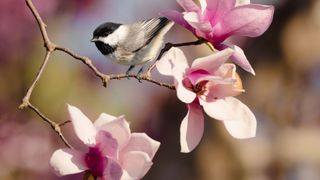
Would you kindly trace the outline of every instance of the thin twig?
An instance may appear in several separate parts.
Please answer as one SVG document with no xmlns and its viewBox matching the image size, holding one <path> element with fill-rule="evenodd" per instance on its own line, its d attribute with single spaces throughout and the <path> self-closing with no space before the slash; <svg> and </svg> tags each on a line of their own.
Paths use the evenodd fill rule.
<svg viewBox="0 0 320 180">
<path fill-rule="evenodd" d="M 67 141 L 63 135 L 60 128 L 59 124 L 56 123 L 51 120 L 44 115 L 43 113 L 30 103 L 29 102 L 28 107 L 31 109 L 45 121 L 50 124 L 52 128 L 59 136 L 67 147 L 71 148 L 72 147 Z"/>
<path fill-rule="evenodd" d="M 28 107 L 31 96 L 32 93 L 43 72 L 49 60 L 49 59 L 51 52 L 52 51 L 46 51 L 46 54 L 43 62 L 36 76 L 28 90 L 25 96 L 22 101 L 22 103 L 19 107 L 19 109 L 24 109 L 22 108 Z"/>
<path fill-rule="evenodd" d="M 59 126 L 60 127 L 61 127 L 69 123 L 71 123 L 71 120 L 68 120 L 64 122 L 58 124 Z"/>
<path fill-rule="evenodd" d="M 44 58 L 43 62 L 37 74 L 27 92 L 25 96 L 23 97 L 21 105 L 18 107 L 21 109 L 28 108 L 32 110 L 51 126 L 53 130 L 57 133 L 66 146 L 71 148 L 70 144 L 67 141 L 65 137 L 64 137 L 58 124 L 48 118 L 40 111 L 34 106 L 30 103 L 30 100 L 32 93 L 38 82 L 43 73 L 46 66 L 49 60 L 51 54 L 55 49 L 55 44 L 52 43 L 49 38 L 46 30 L 46 26 L 38 12 L 34 6 L 31 0 L 26 0 L 27 5 L 31 11 L 37 22 L 44 42 L 44 45 L 46 49 L 46 54 Z"/>
<path fill-rule="evenodd" d="M 105 88 L 110 80 L 118 80 L 130 77 L 138 80 L 142 80 L 147 81 L 154 84 L 171 89 L 175 89 L 174 85 L 169 84 L 160 82 L 153 79 L 147 74 L 151 74 L 151 70 L 155 67 L 155 63 L 150 67 L 145 75 L 141 77 L 137 75 L 130 75 L 122 74 L 118 75 L 110 74 L 105 74 L 101 72 L 93 65 L 92 60 L 87 57 L 81 56 L 62 46 L 58 46 L 50 40 L 46 28 L 46 24 L 45 24 L 37 10 L 33 4 L 31 0 L 25 0 L 27 5 L 32 13 L 37 23 L 41 33 L 43 42 L 46 49 L 46 54 L 42 64 L 38 71 L 38 72 L 27 92 L 25 96 L 23 97 L 21 105 L 19 107 L 20 109 L 29 108 L 32 110 L 51 126 L 54 131 L 58 134 L 60 138 L 66 145 L 66 146 L 71 147 L 63 135 L 60 128 L 61 124 L 58 124 L 48 118 L 40 111 L 34 106 L 30 103 L 30 99 L 32 95 L 33 91 L 42 75 L 51 55 L 55 51 L 60 51 L 65 53 L 69 55 L 75 59 L 80 61 L 93 71 L 94 74 L 102 80 L 102 81 Z M 201 44 L 206 41 L 200 38 L 199 40 L 192 42 L 175 44 L 167 43 L 158 56 L 157 60 L 161 58 L 162 55 L 171 48 L 174 47 L 186 46 L 193 45 L 197 45 Z"/>
</svg>

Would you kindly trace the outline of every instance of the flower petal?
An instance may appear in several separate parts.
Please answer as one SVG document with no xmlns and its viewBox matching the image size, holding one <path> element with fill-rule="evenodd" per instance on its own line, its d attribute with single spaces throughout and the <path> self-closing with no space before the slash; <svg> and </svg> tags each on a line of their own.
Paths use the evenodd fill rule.
<svg viewBox="0 0 320 180">
<path fill-rule="evenodd" d="M 224 124 L 229 133 L 234 137 L 239 139 L 255 137 L 256 133 L 256 125 L 257 127 L 256 119 L 254 115 L 250 109 L 247 106 L 237 99 L 232 97 L 230 97 L 225 100 L 233 110 L 233 112 L 236 118 L 230 121 L 224 121 Z"/>
<path fill-rule="evenodd" d="M 221 47 L 228 48 L 232 48 L 234 51 L 231 57 L 232 61 L 248 72 L 254 75 L 255 75 L 254 69 L 252 67 L 250 63 L 246 57 L 243 50 L 239 47 L 235 45 L 228 45 L 222 44 Z"/>
<path fill-rule="evenodd" d="M 137 151 L 131 151 L 127 153 L 122 157 L 122 161 L 121 165 L 123 169 L 127 171 L 129 175 L 135 179 L 141 179 L 148 171 L 151 167 L 153 163 L 152 164 L 151 160 L 147 154 L 143 152 Z"/>
<path fill-rule="evenodd" d="M 91 145 L 95 144 L 96 129 L 95 128 L 91 121 L 77 108 L 74 106 L 68 105 L 68 109 L 69 113 L 75 132 L 77 136 L 83 143 L 87 145 Z"/>
<path fill-rule="evenodd" d="M 182 76 L 182 75 L 189 66 L 186 58 L 183 52 L 178 48 L 172 47 L 157 63 L 156 65 L 157 69 L 161 74 L 166 75 L 172 75 L 170 76 L 178 75 L 179 77 Z"/>
<path fill-rule="evenodd" d="M 229 48 L 226 48 L 221 51 L 215 52 L 214 54 L 204 57 L 195 59 L 192 64 L 191 67 L 192 70 L 195 70 L 200 69 L 208 71 L 210 74 L 214 74 L 221 65 L 226 62 L 233 53 L 234 52 L 233 50 Z"/>
<path fill-rule="evenodd" d="M 222 43 L 222 41 L 232 35 L 242 36 L 255 37 L 262 35 L 266 31 L 270 25 L 272 21 L 274 11 L 274 7 L 270 6 L 255 4 L 250 4 L 246 5 L 239 6 L 233 9 L 227 14 L 225 16 L 219 23 L 217 23 L 213 30 L 213 39 L 220 39 Z"/>
<path fill-rule="evenodd" d="M 200 11 L 200 9 L 198 5 L 193 2 L 195 1 L 191 0 L 177 0 L 177 2 L 184 10 L 190 12 L 188 11 L 192 11 L 196 12 Z"/>
<path fill-rule="evenodd" d="M 200 97 L 203 99 L 208 102 L 213 101 L 216 99 L 219 99 L 227 97 L 239 95 L 241 93 L 245 91 L 242 87 L 242 83 L 240 78 L 235 71 L 236 69 L 235 65 L 233 64 L 226 63 L 221 66 L 218 71 L 219 75 L 218 76 L 216 76 L 221 78 L 221 80 L 217 80 L 213 79 L 214 80 L 206 79 L 210 82 L 207 83 L 207 93 Z"/>
<path fill-rule="evenodd" d="M 98 129 L 107 123 L 111 122 L 117 119 L 117 117 L 104 113 L 102 113 L 94 123 L 95 128 Z"/>
<path fill-rule="evenodd" d="M 188 103 L 192 102 L 195 99 L 196 95 L 195 93 L 187 89 L 182 83 L 184 74 L 186 70 L 189 66 L 186 58 L 182 51 L 178 48 L 173 47 L 157 62 L 156 66 L 158 70 L 161 74 L 166 75 L 174 76 L 174 81 L 176 88 L 178 98 L 183 102 Z"/>
<path fill-rule="evenodd" d="M 182 78 L 178 78 L 180 79 L 175 79 L 175 85 L 178 99 L 187 104 L 193 102 L 197 95 L 192 91 L 188 89 L 183 85 Z"/>
<path fill-rule="evenodd" d="M 125 116 L 121 116 L 103 125 L 99 130 L 102 130 L 110 133 L 114 139 L 116 139 L 118 144 L 118 148 L 122 148 L 126 145 L 129 140 L 131 132 L 130 127 L 129 129 L 129 124 L 124 117 Z"/>
<path fill-rule="evenodd" d="M 85 154 L 81 152 L 73 149 L 66 148 L 62 148 L 64 149 L 59 149 L 54 152 L 50 159 L 50 164 L 54 169 L 55 173 L 59 176 L 63 176 L 66 175 L 79 173 L 84 171 L 88 169 L 85 164 L 84 158 Z"/>
<path fill-rule="evenodd" d="M 182 13 L 174 10 L 170 10 L 168 11 L 164 11 L 159 14 L 162 16 L 164 16 L 171 20 L 187 29 L 193 33 L 195 33 L 195 29 L 191 26 L 190 25 L 184 18 Z"/>
<path fill-rule="evenodd" d="M 205 10 L 204 15 L 210 22 L 212 26 L 213 26 L 222 19 L 224 18 L 225 14 L 227 14 L 235 5 L 235 0 L 206 0 L 207 5 Z"/>
<path fill-rule="evenodd" d="M 106 156 L 111 157 L 116 159 L 118 156 L 117 157 L 118 147 L 118 143 L 116 139 L 112 137 L 112 136 L 109 132 L 103 131 L 98 131 L 96 138 L 96 141 L 99 148 L 101 150 L 103 155 Z"/>
<path fill-rule="evenodd" d="M 124 172 L 121 166 L 115 161 L 109 158 L 107 160 L 107 165 L 105 169 L 104 170 L 103 174 L 103 178 L 100 179 L 103 180 L 120 180 L 121 177 L 121 180 L 124 174 Z M 125 180 L 130 180 L 128 179 L 122 179 Z"/>
<path fill-rule="evenodd" d="M 141 151 L 147 153 L 151 160 L 153 158 L 158 149 L 161 143 L 155 140 L 154 140 L 148 136 L 144 133 L 132 133 L 132 134 L 128 143 L 124 148 L 121 153 L 125 154 L 130 151 Z"/>
<path fill-rule="evenodd" d="M 201 108 L 199 104 L 191 103 L 193 104 L 188 104 L 188 112 L 184 119 L 182 121 L 180 128 L 180 138 L 181 152 L 186 153 L 188 153 L 192 151 L 199 143 L 203 135 L 204 127 L 204 119 L 203 114 Z"/>
<path fill-rule="evenodd" d="M 201 32 L 201 34 L 196 34 L 199 36 L 204 37 L 203 33 L 208 33 L 212 31 L 212 29 L 211 25 L 209 21 L 201 21 L 198 14 L 195 12 L 188 12 L 184 14 L 184 18 L 192 27 Z"/>
<path fill-rule="evenodd" d="M 204 111 L 211 117 L 217 120 L 222 120 L 224 121 L 231 120 L 235 119 L 235 115 L 233 112 L 232 107 L 224 100 L 226 99 L 217 99 L 214 101 L 209 102 L 204 100 L 200 99 L 200 103 L 203 107 Z"/>
</svg>

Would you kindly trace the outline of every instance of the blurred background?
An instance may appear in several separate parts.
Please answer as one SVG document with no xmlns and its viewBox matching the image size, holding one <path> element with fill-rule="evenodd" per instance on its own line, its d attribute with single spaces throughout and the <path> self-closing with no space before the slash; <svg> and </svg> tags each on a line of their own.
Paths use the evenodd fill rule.
<svg viewBox="0 0 320 180">
<path fill-rule="evenodd" d="M 154 164 L 144 179 L 149 180 L 169 180 L 173 179 L 196 180 L 320 180 L 320 174 L 320 39 L 320 0 L 259 0 L 254 3 L 273 4 L 276 8 L 273 24 L 263 36 L 256 38 L 237 38 L 233 40 L 244 49 L 257 74 L 253 76 L 239 69 L 246 92 L 237 97 L 250 107 L 255 114 L 258 122 L 257 137 L 246 140 L 233 139 L 226 131 L 223 124 L 209 117 L 205 119 L 205 133 L 200 145 L 190 154 L 180 154 L 179 139 L 179 126 L 187 111 L 185 105 L 177 99 L 174 91 L 145 82 L 139 83 L 135 79 L 110 82 L 108 88 L 104 88 L 99 80 L 85 65 L 58 51 L 53 54 L 43 75 L 31 98 L 31 102 L 55 122 L 63 122 L 68 120 L 66 104 L 72 104 L 81 109 L 93 121 L 103 112 L 117 116 L 125 114 L 133 132 L 145 131 L 148 135 L 162 143 L 154 159 Z M 0 179 L 8 180 L 15 179 L 81 179 L 82 175 L 74 175 L 57 178 L 47 163 L 53 151 L 65 146 L 51 128 L 29 109 L 21 110 L 17 108 L 36 74 L 45 54 L 39 30 L 35 21 L 24 1 L 0 0 L 0 7 L 0 167 Z M 170 9 L 181 10 L 174 0 L 71 0 L 67 1 L 57 0 L 32 0 L 48 26 L 48 32 L 52 41 L 70 49 L 79 54 L 90 57 L 98 68 L 105 73 L 124 73 L 127 67 L 113 64 L 105 59 L 90 41 L 94 28 L 103 22 L 108 21 L 128 23 L 157 16 L 159 12 Z M 194 40 L 192 34 L 177 25 L 167 35 L 166 41 L 175 42 L 184 42 Z M 183 48 L 191 61 L 196 57 L 208 55 L 211 51 L 205 46 Z M 71 123 L 63 126 L 63 131 L 69 142 L 73 143 L 74 138 L 71 132 Z M 154 78 L 164 81 L 170 82 L 168 78 L 161 77 L 155 69 L 153 73 Z"/>
</svg>

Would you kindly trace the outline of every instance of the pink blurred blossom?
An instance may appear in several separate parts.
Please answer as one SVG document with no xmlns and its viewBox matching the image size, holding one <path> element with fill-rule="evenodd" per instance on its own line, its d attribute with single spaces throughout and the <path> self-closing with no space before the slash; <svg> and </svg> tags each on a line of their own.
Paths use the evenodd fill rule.
<svg viewBox="0 0 320 180">
<path fill-rule="evenodd" d="M 52 156 L 50 162 L 56 173 L 60 176 L 79 173 L 88 170 L 99 179 L 139 179 L 143 177 L 151 167 L 153 158 L 159 147 L 160 143 L 150 138 L 144 133 L 131 133 L 128 122 L 124 118 L 123 116 L 117 117 L 102 113 L 99 117 L 93 124 L 78 108 L 69 105 L 68 109 L 75 133 L 87 148 L 85 151 L 67 148 L 63 148 L 55 151 Z"/>
<path fill-rule="evenodd" d="M 176 48 L 173 48 L 165 54 L 157 64 L 157 69 L 161 74 L 166 75 L 173 76 L 178 98 L 188 106 L 188 113 L 182 121 L 180 129 L 180 138 L 181 152 L 190 152 L 196 147 L 202 138 L 204 127 L 204 119 L 201 107 L 202 106 L 205 112 L 211 117 L 222 121 L 230 134 L 236 138 L 247 138 L 254 137 L 256 132 L 256 120 L 254 115 L 249 108 L 237 99 L 233 97 L 243 92 L 241 80 L 240 79 L 236 72 L 236 65 L 229 63 L 224 63 L 233 55 L 233 50 L 229 48 L 220 51 L 206 57 L 199 58 L 193 61 L 191 67 L 189 67 L 186 57 L 180 49 Z"/>
<path fill-rule="evenodd" d="M 238 36 L 257 37 L 264 33 L 270 25 L 272 21 L 274 11 L 274 7 L 265 5 L 255 4 L 250 4 L 250 0 L 200 0 L 200 7 L 193 2 L 193 0 L 176 0 L 185 11 L 181 13 L 173 10 L 161 13 L 168 18 L 174 21 L 189 30 L 198 37 L 208 40 L 216 49 L 221 50 L 229 47 L 235 50 L 231 58 L 231 59 L 245 70 L 255 75 L 255 73 L 241 48 L 235 45 L 231 45 L 223 44 L 224 41 L 231 36 Z"/>
<path fill-rule="evenodd" d="M 48 163 L 45 161 L 50 158 L 50 154 L 52 151 L 53 146 L 50 135 L 50 131 L 47 131 L 45 126 L 40 125 L 32 121 L 22 123 L 18 123 L 14 121 L 16 117 L 12 118 L 8 118 L 8 120 L 3 120 L 4 117 L 0 115 L 0 119 L 2 120 L 0 124 L 0 143 L 1 147 L 0 152 L 0 177 L 8 176 L 18 170 L 25 170 L 32 171 L 36 174 L 44 172 L 49 169 Z"/>
</svg>

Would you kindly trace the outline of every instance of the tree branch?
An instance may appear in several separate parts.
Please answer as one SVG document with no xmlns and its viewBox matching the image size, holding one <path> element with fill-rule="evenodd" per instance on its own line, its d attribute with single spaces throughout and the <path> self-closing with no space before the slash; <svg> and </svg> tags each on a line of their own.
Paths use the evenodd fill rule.
<svg viewBox="0 0 320 180">
<path fill-rule="evenodd" d="M 28 7 L 32 13 L 37 23 L 46 49 L 46 53 L 43 61 L 41 66 L 38 71 L 37 74 L 29 88 L 25 96 L 23 97 L 21 105 L 18 107 L 21 109 L 28 108 L 32 110 L 51 126 L 54 131 L 59 135 L 60 139 L 64 142 L 66 146 L 71 147 L 69 143 L 66 140 L 61 131 L 60 126 L 65 125 L 56 123 L 48 118 L 40 111 L 34 106 L 30 103 L 30 99 L 32 95 L 33 91 L 41 77 L 51 56 L 54 51 L 58 51 L 63 52 L 69 55 L 76 60 L 80 61 L 86 65 L 95 75 L 100 78 L 105 88 L 110 80 L 118 80 L 123 79 L 129 77 L 134 78 L 138 80 L 142 80 L 170 89 L 174 90 L 175 86 L 173 85 L 157 81 L 151 78 L 151 71 L 155 66 L 156 62 L 150 66 L 147 72 L 144 76 L 140 77 L 136 75 L 131 75 L 121 74 L 117 75 L 113 74 L 105 74 L 101 72 L 93 65 L 92 60 L 87 57 L 81 56 L 73 52 L 67 48 L 57 45 L 51 41 L 49 37 L 46 29 L 46 25 L 35 7 L 31 0 L 25 0 Z M 177 44 L 167 43 L 163 49 L 161 50 L 157 59 L 158 61 L 164 53 L 173 47 L 177 47 L 193 45 L 197 45 L 207 42 L 203 39 L 198 39 L 197 41 Z"/>
</svg>

